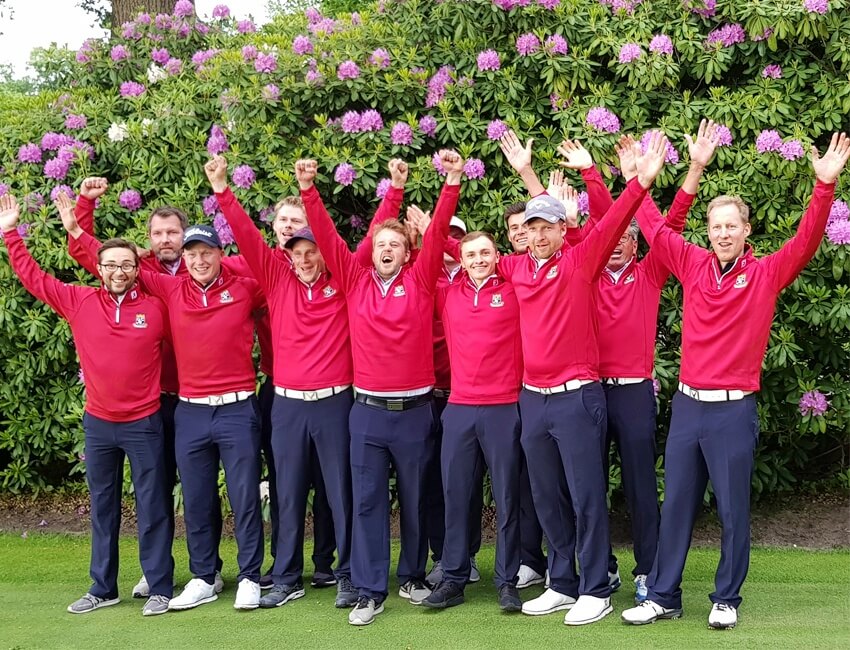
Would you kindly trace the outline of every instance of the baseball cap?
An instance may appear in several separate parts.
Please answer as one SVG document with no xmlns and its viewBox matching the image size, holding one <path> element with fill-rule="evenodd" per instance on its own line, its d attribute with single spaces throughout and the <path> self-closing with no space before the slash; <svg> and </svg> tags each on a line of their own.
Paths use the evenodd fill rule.
<svg viewBox="0 0 850 650">
<path fill-rule="evenodd" d="M 456 216 L 452 216 L 449 226 L 450 228 L 455 227 L 461 229 L 465 233 L 467 233 L 467 228 L 464 222 L 460 218 Z"/>
<path fill-rule="evenodd" d="M 309 227 L 305 227 L 296 231 L 284 245 L 285 249 L 291 250 L 297 242 L 300 239 L 306 240 L 315 244 L 316 242 L 312 231 Z"/>
<path fill-rule="evenodd" d="M 183 247 L 187 247 L 191 243 L 199 242 L 211 247 L 222 248 L 222 244 L 216 231 L 212 226 L 203 224 L 191 226 L 185 230 L 184 234 Z"/>
<path fill-rule="evenodd" d="M 543 219 L 553 224 L 566 219 L 565 209 L 562 203 L 556 199 L 546 194 L 542 194 L 533 198 L 527 202 L 525 213 L 524 223 L 527 223 L 533 219 L 538 218 Z"/>
</svg>

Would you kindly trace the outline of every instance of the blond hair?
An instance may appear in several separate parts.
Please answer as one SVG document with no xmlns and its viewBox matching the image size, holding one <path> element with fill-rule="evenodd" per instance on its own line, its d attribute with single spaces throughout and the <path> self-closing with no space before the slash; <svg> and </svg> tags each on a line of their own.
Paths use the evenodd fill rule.
<svg viewBox="0 0 850 650">
<path fill-rule="evenodd" d="M 740 197 L 732 195 L 722 195 L 715 198 L 708 204 L 706 212 L 707 219 L 715 208 L 723 207 L 729 205 L 734 205 L 738 210 L 739 214 L 744 224 L 749 223 L 749 208 L 746 204 Z"/>
</svg>

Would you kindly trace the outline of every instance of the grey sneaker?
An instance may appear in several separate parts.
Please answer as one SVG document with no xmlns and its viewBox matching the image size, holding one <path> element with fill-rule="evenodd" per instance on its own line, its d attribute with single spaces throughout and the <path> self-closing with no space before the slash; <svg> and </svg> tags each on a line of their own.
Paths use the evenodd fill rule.
<svg viewBox="0 0 850 650">
<path fill-rule="evenodd" d="M 222 592 L 224 587 L 224 583 L 222 575 L 220 571 L 216 571 L 214 578 L 214 590 L 217 595 Z"/>
<path fill-rule="evenodd" d="M 335 608 L 348 608 L 356 605 L 359 597 L 357 590 L 354 587 L 349 577 L 345 576 L 339 576 L 337 586 L 337 594 L 335 604 Z"/>
<path fill-rule="evenodd" d="M 132 591 L 132 598 L 147 598 L 150 594 L 149 586 L 144 575 L 142 575 L 138 583 L 134 587 Z"/>
<path fill-rule="evenodd" d="M 430 572 L 425 576 L 425 583 L 433 588 L 435 587 L 444 581 L 444 573 L 441 562 L 440 560 L 436 560 L 433 564 Z"/>
<path fill-rule="evenodd" d="M 154 594 L 149 597 L 144 606 L 142 612 L 142 616 L 154 616 L 164 614 L 168 611 L 169 598 L 165 596 L 157 594 Z"/>
<path fill-rule="evenodd" d="M 361 596 L 358 601 L 355 607 L 349 614 L 349 623 L 356 626 L 364 626 L 372 623 L 375 617 L 384 611 L 383 603 L 378 604 L 375 600 L 365 596 Z"/>
<path fill-rule="evenodd" d="M 260 599 L 259 604 L 260 608 L 269 608 L 280 607 L 290 601 L 303 597 L 306 594 L 303 587 L 300 583 L 295 585 L 274 585 L 269 592 Z"/>
<path fill-rule="evenodd" d="M 475 557 L 470 557 L 470 573 L 468 581 L 470 583 L 475 583 L 479 582 L 481 578 L 480 573 L 478 569 Z"/>
<path fill-rule="evenodd" d="M 67 607 L 68 612 L 74 614 L 84 614 L 95 610 L 101 608 L 118 604 L 120 601 L 119 597 L 113 598 L 101 598 L 86 592 L 84 596 Z"/>
<path fill-rule="evenodd" d="M 419 605 L 433 592 L 422 581 L 413 579 L 406 582 L 400 586 L 398 594 L 400 597 L 409 600 L 414 605 Z"/>
</svg>

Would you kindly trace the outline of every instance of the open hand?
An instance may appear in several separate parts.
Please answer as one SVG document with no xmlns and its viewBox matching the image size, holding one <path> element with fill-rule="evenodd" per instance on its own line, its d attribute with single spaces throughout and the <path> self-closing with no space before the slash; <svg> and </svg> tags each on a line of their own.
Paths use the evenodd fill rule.
<svg viewBox="0 0 850 650">
<path fill-rule="evenodd" d="M 638 181 L 645 190 L 651 187 L 663 167 L 665 161 L 667 140 L 666 136 L 661 130 L 653 130 L 650 137 L 645 153 L 640 154 L 640 145 L 636 143 L 632 146 L 636 161 L 638 176 Z"/>
<path fill-rule="evenodd" d="M 579 170 L 588 169 L 593 166 L 593 161 L 591 155 L 581 144 L 578 140 L 571 141 L 565 140 L 558 146 L 557 152 L 565 159 L 558 164 L 566 168 Z"/>
<path fill-rule="evenodd" d="M 19 206 L 16 198 L 10 194 L 6 194 L 0 197 L 0 229 L 4 232 L 8 232 L 16 229 L 18 224 L 19 214 Z"/>
<path fill-rule="evenodd" d="M 817 179 L 822 182 L 829 184 L 834 183 L 841 172 L 844 168 L 850 156 L 850 140 L 845 133 L 833 133 L 830 144 L 825 154 L 821 157 L 816 147 L 812 146 L 811 150 L 812 156 L 812 163 Z"/>
<path fill-rule="evenodd" d="M 513 130 L 509 130 L 499 138 L 499 141 L 501 150 L 506 159 L 513 168 L 519 173 L 531 166 L 532 158 L 532 149 L 533 139 L 528 139 L 524 147 L 523 145 Z"/>
</svg>

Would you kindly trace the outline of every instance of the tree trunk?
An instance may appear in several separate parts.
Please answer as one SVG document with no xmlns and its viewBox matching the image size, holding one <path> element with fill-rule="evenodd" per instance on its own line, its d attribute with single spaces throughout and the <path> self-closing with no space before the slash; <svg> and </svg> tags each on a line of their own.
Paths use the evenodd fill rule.
<svg viewBox="0 0 850 650">
<path fill-rule="evenodd" d="M 159 13 L 171 14 L 177 1 L 175 0 L 112 0 L 112 28 L 113 32 L 119 30 L 122 24 L 132 20 L 142 11 L 149 13 L 153 16 Z M 194 0 L 190 0 L 194 6 Z"/>
</svg>

